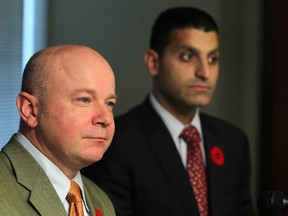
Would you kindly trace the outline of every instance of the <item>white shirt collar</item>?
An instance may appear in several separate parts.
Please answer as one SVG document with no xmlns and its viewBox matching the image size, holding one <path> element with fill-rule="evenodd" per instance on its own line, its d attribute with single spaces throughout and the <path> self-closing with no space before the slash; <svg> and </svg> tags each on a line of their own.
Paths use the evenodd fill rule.
<svg viewBox="0 0 288 216">
<path fill-rule="evenodd" d="M 16 135 L 16 138 L 19 142 L 33 157 L 44 171 L 48 177 L 55 190 L 63 204 L 67 212 L 68 210 L 69 212 L 69 204 L 67 200 L 66 201 L 66 196 L 70 188 L 70 181 L 60 169 L 45 156 L 19 131 Z M 84 188 L 82 178 L 80 172 L 78 171 L 76 175 L 75 175 L 73 179 L 79 186 L 81 190 L 82 195 L 85 207 L 87 212 L 89 212 L 89 211 L 84 192 Z"/>
<path fill-rule="evenodd" d="M 177 136 L 174 138 L 178 140 L 179 136 L 182 131 L 187 125 L 184 125 L 169 112 L 159 103 L 153 94 L 150 94 L 150 100 L 152 105 L 160 116 L 164 122 L 170 132 L 171 132 L 172 136 L 175 134 Z M 197 128 L 201 138 L 202 141 L 203 139 L 201 125 L 199 114 L 199 108 L 197 108 L 196 111 L 195 115 L 190 124 Z"/>
</svg>

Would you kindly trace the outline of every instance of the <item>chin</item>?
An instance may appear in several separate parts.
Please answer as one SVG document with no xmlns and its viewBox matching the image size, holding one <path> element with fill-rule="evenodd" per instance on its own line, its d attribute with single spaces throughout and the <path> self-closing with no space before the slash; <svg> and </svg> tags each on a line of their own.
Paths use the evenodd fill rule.
<svg viewBox="0 0 288 216">
<path fill-rule="evenodd" d="M 202 108 L 203 108 L 207 107 L 209 103 L 199 103 L 197 107 Z"/>
<path fill-rule="evenodd" d="M 208 106 L 210 101 L 211 100 L 206 99 L 203 99 L 199 100 L 195 103 L 197 107 L 203 107 L 201 108 Z"/>
<path fill-rule="evenodd" d="M 93 155 L 95 156 L 90 155 L 90 156 L 85 158 L 84 161 L 85 159 L 85 166 L 84 167 L 88 166 L 99 161 L 100 159 L 101 161 L 103 154 L 102 156 L 96 155 L 98 156 Z"/>
<path fill-rule="evenodd" d="M 96 148 L 92 149 L 91 149 L 85 153 L 87 154 L 84 155 L 84 159 L 89 162 L 93 163 L 98 161 L 101 160 L 104 154 L 104 150 L 105 149 L 101 148 L 94 149 Z"/>
</svg>

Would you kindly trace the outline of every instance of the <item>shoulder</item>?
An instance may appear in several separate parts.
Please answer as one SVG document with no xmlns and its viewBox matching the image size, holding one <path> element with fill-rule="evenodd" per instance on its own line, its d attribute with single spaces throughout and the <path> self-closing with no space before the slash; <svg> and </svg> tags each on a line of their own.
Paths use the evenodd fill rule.
<svg viewBox="0 0 288 216">
<path fill-rule="evenodd" d="M 17 214 L 17 207 L 15 210 L 16 204 L 14 203 L 18 203 L 17 205 L 21 207 L 27 207 L 26 200 L 21 199 L 25 193 L 26 194 L 28 198 L 28 194 L 27 189 L 23 187 L 16 181 L 16 177 L 13 171 L 13 168 L 9 160 L 9 159 L 5 153 L 1 151 L 0 154 L 0 192 L 1 190 L 0 197 L 0 215 L 8 215 Z M 25 212 L 24 208 L 22 212 Z"/>
<path fill-rule="evenodd" d="M 152 106 L 150 101 L 148 97 L 146 97 L 146 99 L 140 104 L 133 107 L 127 112 L 123 114 L 116 116 L 115 120 L 115 124 L 116 128 L 115 135 L 119 134 L 121 130 L 121 133 L 129 132 L 129 134 L 132 132 L 136 132 L 136 133 L 140 131 L 144 133 L 149 133 L 150 130 L 151 132 L 151 128 L 158 127 L 163 127 L 163 123 L 160 117 L 156 111 Z"/>
<path fill-rule="evenodd" d="M 0 154 L 0 181 L 1 183 L 8 182 L 4 184 L 6 185 L 10 181 L 12 177 L 15 179 L 15 176 L 13 174 L 13 169 L 9 160 L 7 156 L 4 152 L 1 151 Z M 3 184 L 0 184 L 0 188 L 2 185 Z"/>
<path fill-rule="evenodd" d="M 245 132 L 240 128 L 226 121 L 213 116 L 201 113 L 203 114 L 200 114 L 201 124 L 204 140 L 209 153 L 212 149 L 215 146 L 219 147 L 223 152 L 225 156 L 225 160 L 231 162 L 228 164 L 237 164 L 246 167 L 250 165 L 245 166 L 242 164 L 249 164 L 250 158 L 250 147 L 248 138 Z"/>
<path fill-rule="evenodd" d="M 0 187 L 2 187 L 4 185 L 3 189 L 7 190 L 9 186 L 17 184 L 16 183 L 16 180 L 15 182 L 16 176 L 15 171 L 13 165 L 13 161 L 10 156 L 11 156 L 11 149 L 13 149 L 15 145 L 14 145 L 12 141 L 10 140 L 2 149 L 2 150 L 0 153 Z M 0 191 L 3 191 L 2 188 Z"/>
<path fill-rule="evenodd" d="M 200 119 L 202 127 L 203 128 L 212 132 L 223 133 L 231 133 L 235 135 L 236 134 L 243 136 L 246 136 L 244 131 L 239 127 L 229 122 L 214 116 L 208 114 L 202 113 L 200 113 Z"/>
<path fill-rule="evenodd" d="M 140 115 L 141 117 L 142 110 L 141 112 L 142 108 L 141 109 L 142 105 L 138 105 L 132 108 L 128 111 L 125 113 L 123 113 L 115 117 L 115 121 L 116 125 L 118 124 L 122 124 L 124 122 L 132 122 L 136 119 L 139 119 Z"/>
<path fill-rule="evenodd" d="M 115 118 L 115 122 L 118 123 L 133 121 L 136 119 L 139 119 L 143 117 L 141 116 L 153 114 L 154 110 L 148 98 L 147 98 L 140 104 L 136 105 L 126 112 L 119 115 Z"/>
<path fill-rule="evenodd" d="M 209 115 L 201 113 L 200 116 L 201 125 L 204 138 L 204 139 L 209 140 L 209 143 L 216 143 L 216 142 L 223 147 L 232 148 L 231 151 L 248 151 L 249 149 L 249 141 L 247 135 L 242 128 L 235 126 L 235 125 L 228 122 L 219 118 Z"/>
</svg>

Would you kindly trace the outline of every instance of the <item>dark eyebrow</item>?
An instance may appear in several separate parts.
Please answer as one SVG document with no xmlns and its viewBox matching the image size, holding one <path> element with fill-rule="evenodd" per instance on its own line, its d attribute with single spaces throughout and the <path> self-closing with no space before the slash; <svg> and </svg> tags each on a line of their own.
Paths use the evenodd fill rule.
<svg viewBox="0 0 288 216">
<path fill-rule="evenodd" d="M 211 54 L 218 53 L 221 51 L 219 50 L 221 49 L 217 48 L 212 50 L 209 52 L 209 56 Z"/>
<path fill-rule="evenodd" d="M 181 45 L 175 48 L 177 49 L 174 50 L 187 50 L 193 53 L 197 53 L 198 55 L 199 51 L 197 48 L 191 46 Z M 218 47 L 212 50 L 207 54 L 211 55 L 209 54 L 215 54 L 213 53 L 219 52 L 219 48 Z"/>
</svg>

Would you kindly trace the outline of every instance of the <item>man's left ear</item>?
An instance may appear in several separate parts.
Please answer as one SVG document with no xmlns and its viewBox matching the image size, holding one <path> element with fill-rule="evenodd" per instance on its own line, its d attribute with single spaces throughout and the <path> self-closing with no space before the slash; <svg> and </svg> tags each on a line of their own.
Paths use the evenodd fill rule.
<svg viewBox="0 0 288 216">
<path fill-rule="evenodd" d="M 146 52 L 144 60 L 145 60 L 146 66 L 152 76 L 154 76 L 158 74 L 159 64 L 159 57 L 158 53 L 151 49 Z"/>
<path fill-rule="evenodd" d="M 26 124 L 32 128 L 36 127 L 38 123 L 37 119 L 38 109 L 38 105 L 36 97 L 26 92 L 21 92 L 18 96 L 16 102 L 16 106 L 17 104 L 18 111 L 23 121 L 27 123 Z"/>
</svg>

